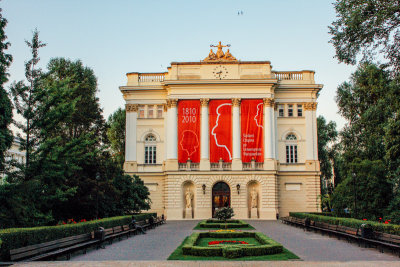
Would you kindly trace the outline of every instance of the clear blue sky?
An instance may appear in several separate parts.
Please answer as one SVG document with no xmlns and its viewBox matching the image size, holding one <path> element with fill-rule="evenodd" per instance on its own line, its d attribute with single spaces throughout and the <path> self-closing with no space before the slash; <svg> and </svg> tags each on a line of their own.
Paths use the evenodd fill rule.
<svg viewBox="0 0 400 267">
<path fill-rule="evenodd" d="M 333 0 L 229 1 L 161 1 L 149 0 L 145 1 L 123 0 L 110 1 L 94 0 L 2 0 L 0 4 L 3 10 L 3 15 L 9 22 L 5 32 L 12 47 L 7 51 L 13 55 L 14 60 L 10 69 L 10 81 L 24 79 L 24 63 L 30 56 L 30 52 L 23 41 L 32 38 L 32 32 L 36 27 L 40 32 L 40 39 L 48 45 L 40 51 L 41 66 L 44 70 L 50 58 L 59 57 L 82 60 L 83 64 L 93 69 L 98 78 L 99 98 L 106 117 L 119 107 L 123 107 L 124 101 L 118 87 L 126 84 L 126 72 L 164 72 L 172 61 L 199 61 L 208 55 L 210 44 L 215 44 L 219 41 L 231 44 L 231 53 L 240 60 L 270 60 L 275 71 L 312 69 L 316 71 L 315 82 L 325 84 L 319 98 L 318 113 L 330 120 L 336 121 L 341 129 L 345 121 L 337 114 L 337 107 L 334 100 L 337 86 L 348 79 L 355 67 L 338 63 L 334 56 L 334 48 L 329 42 L 328 27 L 336 17 L 332 4 Z M 243 15 L 237 16 L 238 11 L 243 11 Z"/>
</svg>

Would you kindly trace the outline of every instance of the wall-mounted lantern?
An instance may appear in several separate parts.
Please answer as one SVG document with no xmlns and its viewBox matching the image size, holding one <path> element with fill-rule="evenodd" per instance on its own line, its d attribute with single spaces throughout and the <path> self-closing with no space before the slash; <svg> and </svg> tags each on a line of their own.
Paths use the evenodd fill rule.
<svg viewBox="0 0 400 267">
<path fill-rule="evenodd" d="M 206 186 L 204 183 L 202 186 L 203 194 L 205 194 L 206 190 Z"/>
<path fill-rule="evenodd" d="M 240 194 L 240 184 L 238 184 L 236 185 L 238 194 Z"/>
</svg>

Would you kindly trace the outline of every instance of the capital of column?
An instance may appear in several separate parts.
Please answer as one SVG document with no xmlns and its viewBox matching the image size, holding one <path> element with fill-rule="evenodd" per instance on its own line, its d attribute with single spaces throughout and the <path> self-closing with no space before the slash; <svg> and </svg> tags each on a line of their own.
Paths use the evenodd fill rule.
<svg viewBox="0 0 400 267">
<path fill-rule="evenodd" d="M 167 104 L 163 104 L 163 108 L 164 112 L 167 112 L 168 109 Z"/>
<path fill-rule="evenodd" d="M 203 107 L 204 106 L 208 106 L 209 99 L 207 98 L 204 98 L 200 99 L 201 106 Z"/>
<path fill-rule="evenodd" d="M 265 98 L 263 99 L 264 105 L 264 106 L 269 107 L 274 107 L 275 103 L 275 100 L 272 98 Z"/>
<path fill-rule="evenodd" d="M 241 99 L 239 98 L 233 98 L 232 101 L 232 106 L 235 107 L 239 107 L 240 105 Z"/>
<path fill-rule="evenodd" d="M 176 99 L 167 99 L 167 107 L 169 108 L 176 107 L 177 105 L 178 100 Z"/>
<path fill-rule="evenodd" d="M 304 103 L 304 110 L 307 111 L 307 110 L 310 111 L 315 111 L 317 108 L 317 103 L 315 102 L 306 102 L 308 103 Z"/>
<path fill-rule="evenodd" d="M 127 104 L 125 105 L 126 109 L 126 112 L 137 112 L 138 110 L 138 104 Z"/>
</svg>

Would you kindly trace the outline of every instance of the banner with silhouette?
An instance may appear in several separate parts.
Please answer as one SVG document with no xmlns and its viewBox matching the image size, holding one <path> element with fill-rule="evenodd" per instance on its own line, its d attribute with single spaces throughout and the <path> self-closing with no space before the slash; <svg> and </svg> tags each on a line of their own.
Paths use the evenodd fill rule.
<svg viewBox="0 0 400 267">
<path fill-rule="evenodd" d="M 232 162 L 232 104 L 231 100 L 209 100 L 209 120 L 210 142 L 210 162 L 218 162 L 221 157 L 224 162 Z"/>
<path fill-rule="evenodd" d="M 254 158 L 256 162 L 264 162 L 263 139 L 263 99 L 243 99 L 241 102 L 241 144 L 242 162 L 250 162 Z"/>
<path fill-rule="evenodd" d="M 200 163 L 200 100 L 180 100 L 178 103 L 178 163 L 185 163 L 189 159 L 193 162 Z"/>
</svg>

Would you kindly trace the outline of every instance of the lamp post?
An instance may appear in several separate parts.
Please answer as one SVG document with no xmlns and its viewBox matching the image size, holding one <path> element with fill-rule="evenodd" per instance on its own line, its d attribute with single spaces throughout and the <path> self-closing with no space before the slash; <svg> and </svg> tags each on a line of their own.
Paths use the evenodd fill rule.
<svg viewBox="0 0 400 267">
<path fill-rule="evenodd" d="M 357 198 L 356 181 L 356 173 L 354 172 L 352 172 L 353 182 L 353 189 L 354 205 L 354 217 L 357 218 Z"/>
<path fill-rule="evenodd" d="M 99 197 L 99 186 L 100 174 L 97 170 L 96 174 L 96 178 L 95 176 L 96 182 L 96 219 L 98 219 L 98 213 Z"/>
</svg>

